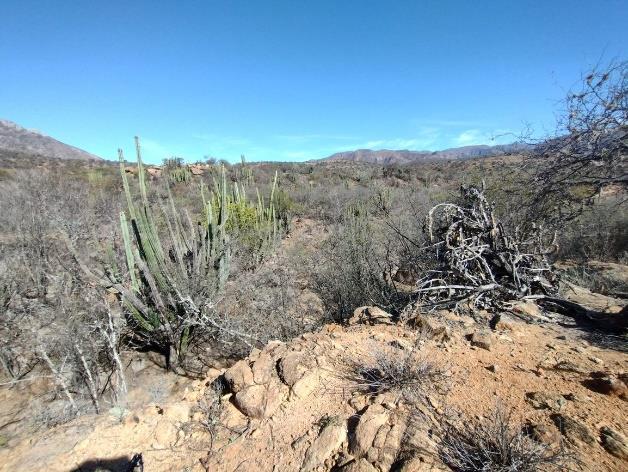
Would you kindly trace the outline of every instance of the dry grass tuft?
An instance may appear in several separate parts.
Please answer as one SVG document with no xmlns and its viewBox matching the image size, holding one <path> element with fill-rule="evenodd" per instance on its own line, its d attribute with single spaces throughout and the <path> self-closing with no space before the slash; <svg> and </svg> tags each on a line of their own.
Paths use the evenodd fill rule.
<svg viewBox="0 0 628 472">
<path fill-rule="evenodd" d="M 365 394 L 375 396 L 387 392 L 397 393 L 407 399 L 414 399 L 418 396 L 422 396 L 428 389 L 444 389 L 446 382 L 445 370 L 439 365 L 427 359 L 427 356 L 416 347 L 406 350 L 388 346 L 376 345 L 370 355 L 351 360 L 346 378 L 350 380 L 356 389 Z"/>
<path fill-rule="evenodd" d="M 559 470 L 569 470 L 569 465 L 574 463 L 574 458 L 560 445 L 554 448 L 545 444 L 536 442 L 524 434 L 523 427 L 513 424 L 510 413 L 498 406 L 491 417 L 479 422 L 446 422 L 442 428 L 439 452 L 443 462 L 457 472 L 525 472 Z"/>
</svg>

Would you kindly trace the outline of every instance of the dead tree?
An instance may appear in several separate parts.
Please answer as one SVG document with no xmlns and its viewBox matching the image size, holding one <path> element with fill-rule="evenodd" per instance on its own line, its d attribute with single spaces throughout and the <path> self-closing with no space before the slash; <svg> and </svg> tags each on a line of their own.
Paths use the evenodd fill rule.
<svg viewBox="0 0 628 472">
<path fill-rule="evenodd" d="M 438 267 L 429 271 L 417 284 L 418 305 L 425 309 L 445 307 L 456 307 L 464 301 L 478 308 L 501 307 L 505 301 L 556 294 L 558 287 L 558 281 L 548 260 L 548 255 L 557 249 L 556 234 L 549 235 L 538 227 L 524 236 L 516 227 L 510 235 L 494 214 L 494 206 L 486 200 L 484 184 L 480 187 L 472 186 L 461 186 L 461 204 L 443 203 L 432 208 L 427 215 L 425 229 L 432 244 L 429 248 L 433 251 Z"/>
</svg>

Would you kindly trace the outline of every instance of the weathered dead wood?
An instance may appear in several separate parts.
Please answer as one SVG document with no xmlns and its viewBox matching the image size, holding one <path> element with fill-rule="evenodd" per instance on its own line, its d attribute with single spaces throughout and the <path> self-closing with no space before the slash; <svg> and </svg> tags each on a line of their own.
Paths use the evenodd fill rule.
<svg viewBox="0 0 628 472">
<path fill-rule="evenodd" d="M 554 296 L 558 289 L 558 280 L 547 258 L 557 247 L 555 233 L 550 239 L 541 228 L 536 227 L 524 237 L 516 227 L 510 235 L 494 213 L 494 205 L 486 199 L 484 186 L 461 186 L 461 204 L 443 203 L 432 208 L 427 215 L 425 226 L 438 267 L 425 275 L 416 285 L 417 305 L 424 308 L 437 308 L 457 306 L 462 302 L 481 308 L 499 308 L 507 301 L 539 296 Z"/>
</svg>

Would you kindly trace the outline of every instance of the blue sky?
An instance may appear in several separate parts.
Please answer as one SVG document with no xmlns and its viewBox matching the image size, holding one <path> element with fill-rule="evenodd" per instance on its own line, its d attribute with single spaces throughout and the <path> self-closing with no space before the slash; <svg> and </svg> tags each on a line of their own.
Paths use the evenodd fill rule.
<svg viewBox="0 0 628 472">
<path fill-rule="evenodd" d="M 491 136 L 520 132 L 529 121 L 539 134 L 552 127 L 557 102 L 588 67 L 601 59 L 625 58 L 628 45 L 628 0 L 377 1 L 356 0 L 288 1 L 64 1 L 3 0 L 0 4 L 0 116 L 107 158 L 113 158 L 119 146 L 130 152 L 134 134 L 141 136 L 146 157 L 154 163 L 174 154 L 192 161 L 210 155 L 234 161 L 243 153 L 250 160 L 305 160 L 355 148 L 435 150 L 454 146 L 511 141 L 510 134 L 492 141 Z"/>
</svg>

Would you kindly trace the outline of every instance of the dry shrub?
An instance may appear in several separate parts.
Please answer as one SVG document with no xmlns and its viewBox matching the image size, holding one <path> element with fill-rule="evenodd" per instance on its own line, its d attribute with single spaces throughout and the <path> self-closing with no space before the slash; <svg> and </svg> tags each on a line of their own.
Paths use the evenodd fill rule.
<svg viewBox="0 0 628 472">
<path fill-rule="evenodd" d="M 523 426 L 514 424 L 510 413 L 499 405 L 490 417 L 478 422 L 463 421 L 459 422 L 446 421 L 442 427 L 439 451 L 442 461 L 457 472 L 527 472 L 555 470 L 566 470 L 573 459 L 561 445 L 555 448 L 536 442 L 524 434 Z"/>
<path fill-rule="evenodd" d="M 349 361 L 348 371 L 346 377 L 358 391 L 368 395 L 376 396 L 383 393 L 392 392 L 414 402 L 422 399 L 428 390 L 444 391 L 446 387 L 446 373 L 442 366 L 433 361 L 428 360 L 428 356 L 416 347 L 407 350 L 389 346 L 375 345 L 369 354 Z"/>
<path fill-rule="evenodd" d="M 378 306 L 391 313 L 397 313 L 408 301 L 404 294 L 398 292 L 393 285 L 388 282 L 386 274 L 390 273 L 394 263 L 389 253 L 390 244 L 381 226 L 373 222 L 364 206 L 358 206 L 348 210 L 343 220 L 324 243 L 315 265 L 315 270 L 312 276 L 314 288 L 321 298 L 329 316 L 337 321 L 343 321 L 351 315 L 356 307 L 365 305 Z"/>
</svg>

